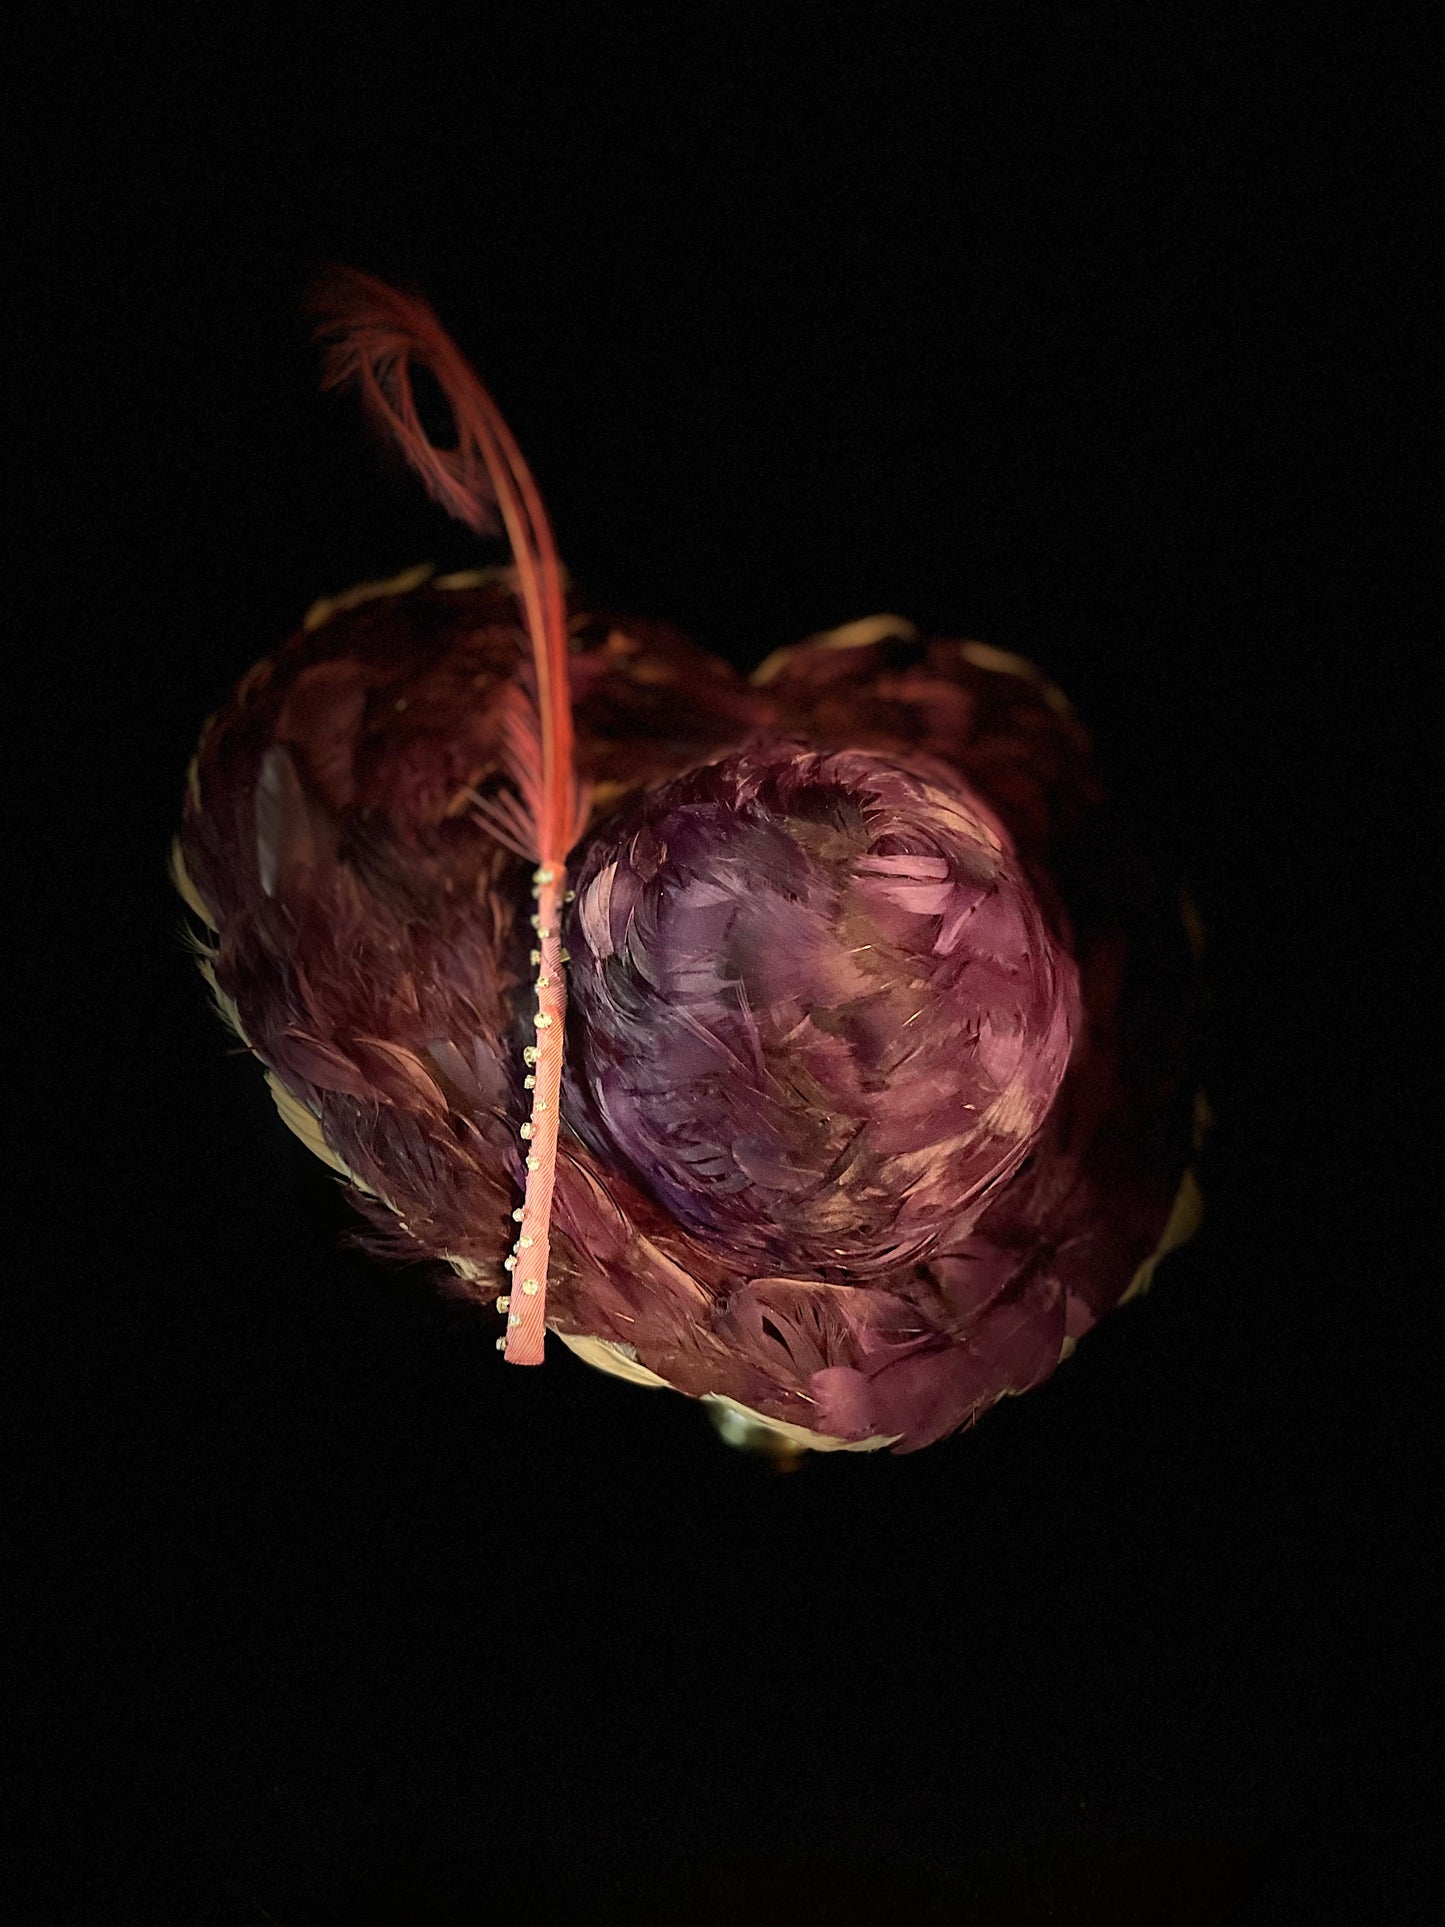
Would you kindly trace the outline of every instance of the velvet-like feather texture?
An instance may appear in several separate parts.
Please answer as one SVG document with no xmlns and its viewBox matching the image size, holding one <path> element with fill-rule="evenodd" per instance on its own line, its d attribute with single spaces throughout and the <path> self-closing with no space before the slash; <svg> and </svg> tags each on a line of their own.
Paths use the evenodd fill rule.
<svg viewBox="0 0 1445 1927">
<path fill-rule="evenodd" d="M 1048 1375 L 1065 1349 L 1121 1297 L 1160 1242 L 1191 1153 L 1190 960 L 1176 903 L 1122 835 L 1099 794 L 1083 729 L 1029 667 L 973 645 L 886 637 L 849 650 L 805 644 L 750 687 L 672 632 L 576 606 L 568 642 L 579 773 L 596 786 L 563 937 L 574 958 L 548 1323 L 604 1342 L 687 1394 L 719 1396 L 816 1433 L 916 1450 Z M 465 1290 L 496 1296 L 519 1155 L 530 933 L 529 870 L 469 803 L 506 782 L 499 699 L 516 657 L 508 593 L 496 582 L 411 588 L 339 611 L 254 674 L 202 739 L 180 841 L 182 874 L 216 930 L 212 971 L 253 1046 L 319 1124 L 329 1150 L 385 1203 L 361 1201 L 401 1249 L 452 1259 Z"/>
<path fill-rule="evenodd" d="M 820 755 L 803 741 L 767 740 L 643 799 L 606 839 L 594 839 L 577 879 L 573 1105 L 594 1115 L 593 1140 L 619 1152 L 679 1221 L 764 1270 L 805 1267 L 812 1276 L 848 1283 L 892 1271 L 924 1254 L 943 1231 L 963 1232 L 1025 1157 L 1067 1066 L 1076 995 L 1074 965 L 1050 935 L 998 823 L 942 766 L 925 776 L 857 751 Z"/>
</svg>

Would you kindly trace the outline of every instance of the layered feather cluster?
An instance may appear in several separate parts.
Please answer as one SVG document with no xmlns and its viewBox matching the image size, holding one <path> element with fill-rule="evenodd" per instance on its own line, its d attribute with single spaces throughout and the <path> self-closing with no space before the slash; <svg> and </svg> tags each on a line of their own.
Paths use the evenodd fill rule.
<svg viewBox="0 0 1445 1927">
<path fill-rule="evenodd" d="M 693 1234 L 721 1242 L 761 1270 L 797 1269 L 841 1285 L 890 1274 L 972 1225 L 1028 1154 L 1065 1071 L 1077 1015 L 1076 969 L 1048 928 L 996 819 L 944 766 L 925 774 L 860 750 L 822 754 L 803 741 L 767 738 L 639 799 L 610 834 L 591 839 L 572 921 L 575 1034 L 568 1097 L 601 1155 L 618 1156 Z"/>
<path fill-rule="evenodd" d="M 1192 964 L 1177 901 L 1139 856 L 1099 793 L 1087 737 L 1059 694 L 1026 664 L 976 644 L 924 639 L 890 619 L 783 651 L 747 683 L 671 629 L 542 598 L 555 712 L 565 682 L 573 820 L 560 850 L 525 840 L 553 790 L 524 795 L 519 701 L 538 702 L 536 669 L 519 671 L 518 598 L 527 624 L 526 566 L 509 570 L 434 580 L 421 573 L 324 605 L 207 727 L 191 773 L 176 857 L 177 883 L 209 928 L 203 959 L 224 1010 L 268 1069 L 287 1121 L 347 1176 L 390 1248 L 447 1261 L 459 1290 L 505 1305 L 529 1258 L 512 1235 L 536 1116 L 539 923 L 570 968 L 571 995 L 557 1036 L 547 1326 L 597 1364 L 735 1406 L 815 1445 L 917 1450 L 1040 1381 L 1192 1222 Z M 367 337 L 354 368 L 410 431 L 397 359 Z M 464 434 L 432 483 L 482 499 Z M 567 867 L 572 891 L 539 910 L 539 861 Z"/>
</svg>

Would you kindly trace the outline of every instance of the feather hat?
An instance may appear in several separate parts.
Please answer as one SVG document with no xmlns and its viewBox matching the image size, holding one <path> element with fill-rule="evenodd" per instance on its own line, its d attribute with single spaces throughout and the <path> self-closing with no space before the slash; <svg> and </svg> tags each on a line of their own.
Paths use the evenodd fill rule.
<svg viewBox="0 0 1445 1927">
<path fill-rule="evenodd" d="M 624 617 L 568 595 L 544 504 L 501 415 L 425 302 L 357 273 L 336 270 L 314 296 L 330 386 L 352 385 L 438 502 L 476 532 L 505 532 L 512 565 L 439 578 L 424 569 L 320 603 L 207 725 L 189 773 L 173 866 L 220 1009 L 261 1062 L 286 1123 L 350 1182 L 379 1248 L 444 1263 L 456 1288 L 499 1311 L 507 1359 L 540 1363 L 546 1331 L 617 1376 L 706 1399 L 725 1436 L 777 1452 L 922 1448 L 1045 1379 L 1102 1314 L 1146 1285 L 1155 1262 L 1197 1222 L 1193 955 L 1179 896 L 1155 875 L 1102 794 L 1087 735 L 1062 694 L 1028 663 L 979 643 L 921 636 L 901 617 L 876 616 L 776 653 L 746 680 L 667 626 Z M 456 425 L 456 447 L 440 450 L 421 427 L 412 368 L 438 383 Z"/>
</svg>

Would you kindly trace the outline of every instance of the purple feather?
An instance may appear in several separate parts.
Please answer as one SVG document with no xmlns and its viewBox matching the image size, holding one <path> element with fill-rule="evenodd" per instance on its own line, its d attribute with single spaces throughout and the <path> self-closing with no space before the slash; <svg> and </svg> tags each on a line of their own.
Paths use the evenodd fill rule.
<svg viewBox="0 0 1445 1927">
<path fill-rule="evenodd" d="M 1193 963 L 1175 895 L 1152 874 L 1102 797 L 1086 735 L 1058 693 L 1026 664 L 973 644 L 892 636 L 846 648 L 820 639 L 772 659 L 750 685 L 666 626 L 621 619 L 575 601 L 566 611 L 576 779 L 593 795 L 561 932 L 571 960 L 546 1323 L 594 1357 L 831 1442 L 915 1450 L 967 1425 L 1001 1397 L 1031 1389 L 1187 1228 L 1193 1136 Z M 201 739 L 177 846 L 177 883 L 213 930 L 202 959 L 225 1006 L 282 1088 L 291 1121 L 358 1181 L 358 1202 L 388 1249 L 446 1261 L 481 1302 L 504 1296 L 512 1206 L 522 1181 L 533 970 L 531 863 L 517 854 L 517 617 L 505 582 L 412 579 L 329 608 L 248 678 Z"/>
</svg>

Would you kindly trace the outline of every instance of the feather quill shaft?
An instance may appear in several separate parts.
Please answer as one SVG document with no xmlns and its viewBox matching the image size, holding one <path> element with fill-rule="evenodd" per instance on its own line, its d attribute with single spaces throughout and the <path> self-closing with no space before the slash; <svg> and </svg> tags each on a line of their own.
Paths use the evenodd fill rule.
<svg viewBox="0 0 1445 1927">
<path fill-rule="evenodd" d="M 523 1135 L 525 1178 L 504 1348 L 511 1363 L 541 1363 L 544 1350 L 550 1216 L 556 1164 L 566 1000 L 560 934 L 568 852 L 577 835 L 582 805 L 575 773 L 564 589 L 549 518 L 533 477 L 502 415 L 427 303 L 355 270 L 336 267 L 319 280 L 308 300 L 325 350 L 324 384 L 329 390 L 355 384 L 367 414 L 391 435 L 436 502 L 477 534 L 496 532 L 499 519 L 511 549 L 530 656 L 512 689 L 503 733 L 505 764 L 515 795 L 499 813 L 511 832 L 504 840 L 535 860 L 536 1043 L 527 1050 L 532 1107 Z M 410 375 L 413 362 L 430 372 L 451 411 L 458 439 L 454 449 L 436 448 L 420 422 Z"/>
</svg>

